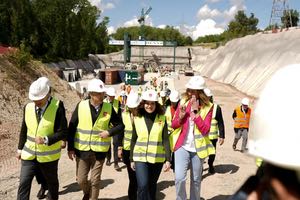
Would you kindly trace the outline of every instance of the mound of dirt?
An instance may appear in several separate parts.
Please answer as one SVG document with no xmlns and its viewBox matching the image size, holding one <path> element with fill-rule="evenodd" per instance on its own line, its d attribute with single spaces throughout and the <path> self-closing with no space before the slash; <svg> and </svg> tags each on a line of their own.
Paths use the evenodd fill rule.
<svg viewBox="0 0 300 200">
<path fill-rule="evenodd" d="M 52 88 L 52 95 L 64 102 L 66 108 L 67 116 L 71 116 L 70 115 L 78 101 L 80 100 L 75 91 L 73 91 L 66 81 L 61 80 L 56 74 L 40 62 L 33 61 L 23 67 L 17 67 L 9 56 L 0 55 L 0 160 L 8 158 L 12 156 L 16 153 L 18 142 L 19 133 L 22 121 L 24 105 L 29 102 L 28 95 L 28 90 L 31 83 L 39 77 L 44 76 L 49 78 Z"/>
</svg>

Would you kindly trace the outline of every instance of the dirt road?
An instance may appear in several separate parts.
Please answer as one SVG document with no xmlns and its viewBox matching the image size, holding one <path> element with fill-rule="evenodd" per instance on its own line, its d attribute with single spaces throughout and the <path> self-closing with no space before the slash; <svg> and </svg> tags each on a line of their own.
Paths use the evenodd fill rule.
<svg viewBox="0 0 300 200">
<path fill-rule="evenodd" d="M 201 196 L 205 199 L 215 200 L 226 199 L 235 192 L 248 176 L 254 173 L 256 168 L 253 158 L 238 151 L 233 151 L 231 147 L 234 135 L 233 130 L 233 122 L 231 117 L 233 109 L 240 104 L 240 100 L 244 95 L 230 86 L 218 83 L 207 79 L 207 86 L 211 89 L 214 94 L 215 100 L 221 107 L 223 112 L 223 116 L 225 121 L 226 133 L 225 143 L 221 146 L 217 146 L 217 154 L 215 164 L 216 174 L 209 175 L 207 169 L 207 163 L 204 164 L 203 179 L 201 189 Z M 104 166 L 102 174 L 101 188 L 99 199 L 126 199 L 127 193 L 128 181 L 126 169 L 122 163 L 123 168 L 121 172 L 116 172 L 112 166 Z M 63 150 L 63 155 L 59 163 L 60 199 L 65 200 L 78 200 L 82 198 L 82 194 L 75 180 L 75 162 L 68 159 L 66 154 L 66 150 Z M 16 199 L 20 169 L 20 162 L 13 158 L 0 162 L 0 199 L 5 200 L 9 200 Z M 161 173 L 158 183 L 157 199 L 175 199 L 175 195 L 174 176 L 172 171 Z M 175 88 L 183 93 L 185 84 L 190 77 L 180 76 L 180 80 L 175 80 Z M 38 199 L 35 197 L 39 188 L 34 179 L 31 191 L 31 199 Z M 240 149 L 241 143 L 240 140 L 237 149 Z M 187 190 L 189 193 L 189 186 Z"/>
</svg>

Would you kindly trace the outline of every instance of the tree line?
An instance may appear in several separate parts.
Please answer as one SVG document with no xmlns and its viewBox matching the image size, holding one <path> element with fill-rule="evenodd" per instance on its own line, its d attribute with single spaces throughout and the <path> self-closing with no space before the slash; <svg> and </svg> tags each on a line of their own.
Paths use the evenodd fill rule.
<svg viewBox="0 0 300 200">
<path fill-rule="evenodd" d="M 16 47 L 20 47 L 28 52 L 34 57 L 44 62 L 58 61 L 64 59 L 82 59 L 87 58 L 88 54 L 100 54 L 113 52 L 123 49 L 119 46 L 110 46 L 108 43 L 110 37 L 120 40 L 124 40 L 124 34 L 128 33 L 132 40 L 138 40 L 142 30 L 139 26 L 133 27 L 124 27 L 118 28 L 114 34 L 108 35 L 107 27 L 109 22 L 109 17 L 104 17 L 99 22 L 101 11 L 96 7 L 91 5 L 88 0 L 2 0 L 0 3 L 0 44 L 3 44 Z M 214 43 L 223 44 L 232 39 L 255 33 L 261 31 L 256 27 L 259 21 L 252 12 L 249 17 L 241 10 L 236 14 L 234 19 L 229 23 L 228 27 L 222 34 L 216 35 L 209 35 L 197 38 L 194 42 L 191 37 L 182 34 L 175 28 L 171 26 L 167 26 L 163 29 L 148 26 L 144 26 L 143 31 L 144 37 L 149 40 L 176 41 L 178 46 L 192 45 L 199 43 Z M 295 27 L 299 20 L 299 12 L 292 10 L 292 23 Z M 282 21 L 291 24 L 289 21 L 290 17 L 284 15 Z"/>
</svg>

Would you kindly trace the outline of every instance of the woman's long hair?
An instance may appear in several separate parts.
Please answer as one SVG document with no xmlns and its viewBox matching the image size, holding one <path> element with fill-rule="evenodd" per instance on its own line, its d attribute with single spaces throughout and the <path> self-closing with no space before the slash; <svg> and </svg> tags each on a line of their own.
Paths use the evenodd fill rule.
<svg viewBox="0 0 300 200">
<path fill-rule="evenodd" d="M 197 94 L 196 99 L 199 100 L 199 106 L 204 107 L 209 105 L 210 103 L 209 98 L 205 95 L 204 90 L 197 90 Z M 186 89 L 186 91 L 183 95 L 183 99 L 187 100 L 185 102 L 189 101 L 191 98 L 190 96 L 189 98 L 188 91 L 190 89 Z"/>
</svg>

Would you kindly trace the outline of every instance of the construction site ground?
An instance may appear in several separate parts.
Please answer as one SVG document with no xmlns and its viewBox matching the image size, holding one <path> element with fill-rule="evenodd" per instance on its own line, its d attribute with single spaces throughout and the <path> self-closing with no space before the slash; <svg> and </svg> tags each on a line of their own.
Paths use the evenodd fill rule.
<svg viewBox="0 0 300 200">
<path fill-rule="evenodd" d="M 203 178 L 201 186 L 201 195 L 204 199 L 217 200 L 226 199 L 234 193 L 245 180 L 248 176 L 253 174 L 256 170 L 254 159 L 245 153 L 241 153 L 239 150 L 233 151 L 232 144 L 234 136 L 232 114 L 234 108 L 240 104 L 240 101 L 245 95 L 229 85 L 220 83 L 207 79 L 207 86 L 212 90 L 216 102 L 221 106 L 225 123 L 226 131 L 225 143 L 221 146 L 217 145 L 217 154 L 215 162 L 215 167 L 216 173 L 212 175 L 208 173 L 208 168 L 207 161 L 204 165 Z M 10 148 L 1 148 L 1 152 L 0 169 L 0 199 L 5 200 L 16 199 L 17 192 L 19 181 L 20 167 L 20 161 L 13 157 L 15 148 L 17 148 L 17 138 L 13 137 L 9 144 L 15 145 Z M 99 199 L 105 200 L 112 199 L 127 199 L 128 178 L 126 169 L 123 163 L 119 163 L 122 167 L 122 171 L 118 172 L 114 170 L 113 166 L 104 166 L 101 179 L 101 189 Z M 75 162 L 68 159 L 66 148 L 62 152 L 62 157 L 59 162 L 59 177 L 60 185 L 59 189 L 60 199 L 65 200 L 77 200 L 82 198 L 82 192 L 76 182 L 75 175 Z M 172 171 L 161 173 L 158 183 L 157 192 L 157 199 L 175 199 L 174 172 Z M 185 84 L 190 77 L 180 75 L 174 79 L 174 87 L 182 93 L 185 89 Z M 2 122 L 1 127 L 1 132 L 11 129 L 18 131 L 20 126 L 18 121 L 10 122 Z M 31 191 L 31 199 L 36 199 L 39 187 L 34 179 Z M 67 108 L 68 116 L 69 117 L 76 104 L 72 102 L 72 108 Z M 146 74 L 145 81 L 149 81 L 154 74 Z M 187 191 L 189 194 L 189 174 L 188 172 Z M 119 90 L 119 85 L 114 85 L 115 88 Z M 253 106 L 253 99 L 249 97 L 252 101 L 250 106 Z M 241 141 L 240 141 L 237 149 L 240 149 Z M 74 101 L 74 98 L 70 97 L 70 101 Z M 132 87 L 136 89 L 137 85 Z"/>
</svg>

